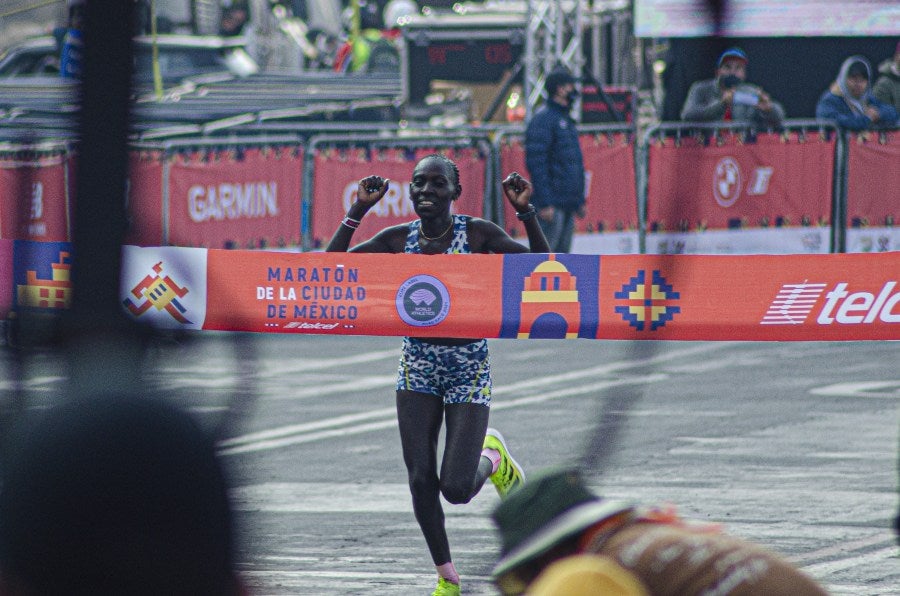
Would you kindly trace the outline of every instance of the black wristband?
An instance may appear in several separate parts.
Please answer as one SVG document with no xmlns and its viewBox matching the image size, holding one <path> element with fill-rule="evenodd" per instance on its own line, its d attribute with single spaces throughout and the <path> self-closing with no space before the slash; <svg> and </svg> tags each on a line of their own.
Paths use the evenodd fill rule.
<svg viewBox="0 0 900 596">
<path fill-rule="evenodd" d="M 533 219 L 536 215 L 536 210 L 533 204 L 529 204 L 529 210 L 525 212 L 521 212 L 517 213 L 516 217 L 521 221 L 527 221 Z"/>
</svg>

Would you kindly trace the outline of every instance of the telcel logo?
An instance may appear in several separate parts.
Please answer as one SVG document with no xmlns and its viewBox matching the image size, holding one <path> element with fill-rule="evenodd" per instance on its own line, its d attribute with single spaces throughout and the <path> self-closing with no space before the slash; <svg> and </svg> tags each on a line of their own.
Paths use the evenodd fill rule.
<svg viewBox="0 0 900 596">
<path fill-rule="evenodd" d="M 843 282 L 839 283 L 825 295 L 826 301 L 817 319 L 818 324 L 827 325 L 834 323 L 848 324 L 873 323 L 877 319 L 885 323 L 900 323 L 900 291 L 894 292 L 897 282 L 892 281 L 885 283 L 878 295 L 867 292 L 847 292 L 848 284 Z"/>
</svg>

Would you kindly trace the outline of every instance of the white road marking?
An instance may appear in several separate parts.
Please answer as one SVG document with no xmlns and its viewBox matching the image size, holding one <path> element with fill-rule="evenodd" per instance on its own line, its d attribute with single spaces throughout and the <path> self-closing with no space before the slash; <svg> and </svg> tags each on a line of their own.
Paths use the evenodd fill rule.
<svg viewBox="0 0 900 596">
<path fill-rule="evenodd" d="M 700 344 L 689 348 L 655 355 L 645 359 L 620 361 L 554 375 L 528 379 L 515 383 L 495 388 L 492 408 L 498 410 L 524 406 L 559 398 L 599 391 L 621 385 L 652 383 L 664 380 L 668 376 L 662 374 L 646 375 L 625 379 L 609 379 L 566 388 L 571 382 L 587 378 L 595 378 L 650 364 L 663 362 L 721 349 L 720 344 Z M 356 414 L 307 423 L 274 428 L 236 437 L 220 442 L 220 455 L 234 455 L 278 448 L 325 439 L 389 428 L 396 425 L 394 408 L 384 408 Z M 357 391 L 394 386 L 395 375 L 364 377 L 344 383 L 309 388 L 289 393 L 293 397 L 300 397 L 342 392 Z M 543 391 L 544 387 L 561 385 L 565 388 L 554 391 Z M 368 419 L 373 421 L 353 426 Z"/>
<path fill-rule="evenodd" d="M 290 435 L 320 430 L 337 426 L 341 426 L 392 415 L 397 411 L 393 408 L 384 408 L 311 422 L 285 426 L 263 431 L 251 433 L 218 442 L 220 447 L 229 447 L 279 438 Z"/>
<path fill-rule="evenodd" d="M 242 571 L 241 575 L 251 577 L 255 576 L 270 577 L 300 577 L 342 579 L 371 580 L 379 579 L 402 580 L 408 582 L 422 579 L 424 573 L 406 573 L 371 571 L 358 572 L 346 571 L 337 572 L 331 571 L 317 571 L 313 570 L 292 572 L 276 571 L 249 571 Z M 490 581 L 489 577 L 485 576 L 467 575 L 463 580 L 470 581 Z"/>
<path fill-rule="evenodd" d="M 887 381 L 853 382 L 835 384 L 811 389 L 810 393 L 815 395 L 847 397 L 857 397 L 891 399 L 900 399 L 900 380 L 889 380 Z"/>
<path fill-rule="evenodd" d="M 220 442 L 219 445 L 226 447 L 219 450 L 219 455 L 227 456 L 273 449 L 325 439 L 344 437 L 393 427 L 397 425 L 394 408 L 385 408 L 356 416 L 368 418 L 385 417 L 385 420 L 351 426 L 343 426 L 334 419 L 328 419 L 313 423 L 294 425 L 293 430 L 288 427 L 282 427 L 254 434 L 264 436 L 269 435 L 274 438 L 254 440 L 246 435 Z M 501 402 L 492 402 L 492 409 L 499 410 L 545 402 L 555 399 L 599 391 L 617 386 L 657 382 L 666 379 L 668 375 L 646 375 L 639 378 L 602 381 L 549 392 L 542 392 L 536 395 L 514 399 L 506 399 Z M 310 428 L 296 428 L 316 426 L 320 428 L 339 427 L 312 433 Z"/>
<path fill-rule="evenodd" d="M 372 362 L 387 359 L 399 360 L 400 350 L 399 337 L 397 347 L 389 350 L 371 351 L 354 354 L 349 356 L 327 359 L 303 359 L 286 365 L 280 360 L 277 365 L 272 366 L 272 371 L 280 374 L 289 374 L 312 371 L 317 371 L 328 368 L 343 367 L 350 365 Z"/>
<path fill-rule="evenodd" d="M 877 551 L 853 557 L 847 557 L 832 561 L 810 565 L 803 567 L 804 571 L 814 576 L 822 576 L 840 571 L 867 564 L 892 561 L 897 561 L 897 546 L 892 546 Z"/>
<path fill-rule="evenodd" d="M 886 546 L 890 543 L 893 543 L 894 538 L 886 532 L 882 532 L 865 538 L 849 541 L 843 541 L 836 545 L 813 551 L 797 556 L 791 557 L 791 561 L 797 564 L 801 564 L 846 553 L 869 548 L 875 546 Z"/>
<path fill-rule="evenodd" d="M 0 390 L 5 391 L 10 391 L 19 389 L 36 390 L 51 390 L 53 385 L 68 382 L 68 377 L 60 376 L 37 376 L 20 380 L 0 381 Z"/>
<path fill-rule="evenodd" d="M 270 482 L 233 488 L 230 492 L 235 510 L 281 513 L 393 513 L 408 514 L 411 510 L 409 489 L 406 483 L 330 483 Z M 492 528 L 488 516 L 500 500 L 494 489 L 480 491 L 467 505 L 455 506 L 444 503 L 446 516 L 477 516 L 480 520 L 479 527 Z"/>
<path fill-rule="evenodd" d="M 307 443 L 323 439 L 340 438 L 361 433 L 390 428 L 397 425 L 395 418 L 387 420 L 354 426 L 316 432 L 293 435 L 278 439 L 251 442 L 240 446 L 223 449 L 218 452 L 220 456 L 225 456 L 274 449 L 292 445 Z"/>
</svg>

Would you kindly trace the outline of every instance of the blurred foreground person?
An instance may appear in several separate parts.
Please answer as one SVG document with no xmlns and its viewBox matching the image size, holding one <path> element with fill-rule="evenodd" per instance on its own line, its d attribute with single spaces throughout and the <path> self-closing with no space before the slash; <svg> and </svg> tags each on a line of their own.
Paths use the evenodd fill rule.
<svg viewBox="0 0 900 596">
<path fill-rule="evenodd" d="M 642 506 L 626 501 L 607 500 L 593 494 L 574 470 L 553 470 L 533 475 L 526 484 L 498 506 L 494 513 L 494 519 L 501 533 L 502 549 L 501 559 L 493 571 L 494 581 L 504 595 L 527 593 L 532 596 L 585 596 L 589 595 L 656 596 L 727 595 L 734 596 L 821 596 L 827 593 L 812 580 L 775 554 L 751 543 L 724 534 L 718 526 L 693 524 L 680 518 L 670 509 Z"/>
<path fill-rule="evenodd" d="M 213 443 L 188 414 L 165 402 L 117 395 L 67 402 L 21 424 L 8 440 L 0 501 L 0 596 L 57 596 L 77 594 L 147 596 L 154 595 L 227 596 L 245 593 L 235 571 L 233 526 L 224 472 L 215 454 Z"/>
</svg>

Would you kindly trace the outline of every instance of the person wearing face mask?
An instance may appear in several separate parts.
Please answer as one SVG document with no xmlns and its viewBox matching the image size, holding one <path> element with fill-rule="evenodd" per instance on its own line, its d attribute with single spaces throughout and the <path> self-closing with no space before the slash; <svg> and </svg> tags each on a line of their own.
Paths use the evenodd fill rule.
<svg viewBox="0 0 900 596">
<path fill-rule="evenodd" d="M 546 78 L 545 86 L 547 101 L 532 117 L 526 128 L 525 143 L 526 166 L 534 189 L 532 201 L 538 212 L 538 220 L 550 247 L 550 251 L 556 253 L 570 253 L 574 226 L 574 217 L 584 217 L 585 195 L 585 172 L 576 124 L 569 112 L 579 92 L 575 88 L 576 80 L 567 69 L 561 67 L 552 71 Z"/>
<path fill-rule="evenodd" d="M 898 113 L 894 107 L 877 99 L 870 89 L 871 68 L 867 60 L 862 56 L 856 55 L 846 59 L 843 63 L 836 79 L 820 98 L 816 107 L 816 118 L 835 121 L 842 128 L 854 131 L 860 131 L 878 127 L 892 127 L 897 125 Z"/>
<path fill-rule="evenodd" d="M 681 113 L 682 121 L 713 122 L 724 121 L 748 123 L 761 128 L 770 128 L 779 126 L 785 117 L 784 109 L 761 88 L 746 82 L 748 59 L 747 55 L 739 48 L 729 48 L 718 58 L 715 78 L 695 82 L 690 88 Z"/>
<path fill-rule="evenodd" d="M 451 556 L 440 497 L 455 505 L 469 502 L 490 478 L 502 500 L 526 481 L 524 471 L 511 456 L 502 434 L 488 426 L 492 390 L 491 369 L 486 338 L 463 338 L 404 337 L 396 387 L 396 405 L 403 458 L 406 466 L 414 513 L 423 534 L 438 575 L 438 585 L 431 596 L 460 596 L 460 579 Z M 413 172 L 408 194 L 419 219 L 385 228 L 366 241 L 350 247 L 353 234 L 368 211 L 378 203 L 389 189 L 390 181 L 374 174 L 359 181 L 356 199 L 325 249 L 329 252 L 390 253 L 427 255 L 444 254 L 466 254 L 545 253 L 550 251 L 537 220 L 536 211 L 531 202 L 532 185 L 515 171 L 501 182 L 503 193 L 524 224 L 529 242 L 528 248 L 510 237 L 503 229 L 488 220 L 450 212 L 452 205 L 462 194 L 458 165 L 441 154 L 432 154 L 420 159 Z M 438 464 L 438 443 L 442 425 L 445 429 L 443 456 Z"/>
</svg>

